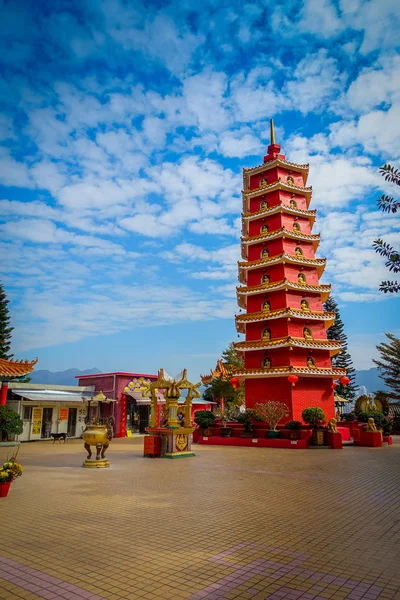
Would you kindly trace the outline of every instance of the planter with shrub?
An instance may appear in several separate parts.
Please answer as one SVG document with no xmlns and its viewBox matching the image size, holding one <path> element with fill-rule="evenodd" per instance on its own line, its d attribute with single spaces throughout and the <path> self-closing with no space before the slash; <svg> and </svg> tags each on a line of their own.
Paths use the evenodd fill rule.
<svg viewBox="0 0 400 600">
<path fill-rule="evenodd" d="M 295 440 L 301 439 L 300 438 L 300 430 L 302 423 L 298 421 L 288 421 L 290 422 L 286 423 L 285 427 L 290 430 L 290 439 Z"/>
<path fill-rule="evenodd" d="M 305 409 L 302 413 L 302 417 L 305 423 L 311 426 L 313 430 L 313 444 L 319 446 L 324 446 L 324 426 L 326 419 L 325 414 L 321 408 L 317 407 L 311 407 Z"/>
<path fill-rule="evenodd" d="M 210 427 L 214 424 L 215 420 L 215 415 L 211 411 L 205 410 L 200 410 L 195 413 L 194 418 L 195 423 L 197 424 L 200 430 L 200 433 L 202 436 L 210 434 Z"/>
</svg>

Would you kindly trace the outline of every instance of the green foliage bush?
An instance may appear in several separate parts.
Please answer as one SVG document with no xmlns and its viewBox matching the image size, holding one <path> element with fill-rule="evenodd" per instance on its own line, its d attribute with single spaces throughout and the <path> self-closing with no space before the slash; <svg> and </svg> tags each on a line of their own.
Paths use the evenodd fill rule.
<svg viewBox="0 0 400 600">
<path fill-rule="evenodd" d="M 356 416 L 354 412 L 350 412 L 352 413 L 342 414 L 341 416 L 341 420 L 344 421 L 352 421 L 356 420 Z"/>
<path fill-rule="evenodd" d="M 302 424 L 301 422 L 292 420 L 287 423 L 286 423 L 285 427 L 292 430 L 299 430 Z"/>
<path fill-rule="evenodd" d="M 237 417 L 237 421 L 242 424 L 244 425 L 244 431 L 248 433 L 252 432 L 253 430 L 253 421 L 260 421 L 261 419 L 255 414 L 254 410 L 250 409 L 248 409 L 243 412 L 239 413 Z"/>
<path fill-rule="evenodd" d="M 210 427 L 215 421 L 215 416 L 211 411 L 205 410 L 200 410 L 195 413 L 194 418 L 195 423 L 202 429 L 206 429 Z"/>
<path fill-rule="evenodd" d="M 23 431 L 23 422 L 18 413 L 6 405 L 0 405 L 0 441 L 7 441 L 10 435 L 20 435 Z"/>
<path fill-rule="evenodd" d="M 305 409 L 302 413 L 302 417 L 305 422 L 315 429 L 323 427 L 326 419 L 325 413 L 318 407 L 311 407 Z"/>
<path fill-rule="evenodd" d="M 380 429 L 384 427 L 388 422 L 384 414 L 380 412 L 375 411 L 371 411 L 369 412 L 363 412 L 359 413 L 358 417 L 358 421 L 362 423 L 367 423 L 369 418 L 373 418 L 376 425 L 378 429 Z"/>
</svg>

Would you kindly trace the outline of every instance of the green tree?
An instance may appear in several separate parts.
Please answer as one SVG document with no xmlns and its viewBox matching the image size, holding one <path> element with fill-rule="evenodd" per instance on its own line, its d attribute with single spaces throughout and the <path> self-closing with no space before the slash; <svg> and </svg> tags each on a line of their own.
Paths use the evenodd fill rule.
<svg viewBox="0 0 400 600">
<path fill-rule="evenodd" d="M 384 333 L 389 340 L 389 344 L 384 342 L 376 346 L 376 347 L 380 353 L 380 360 L 373 360 L 380 372 L 380 376 L 388 387 L 393 391 L 392 397 L 396 398 L 400 398 L 400 339 L 389 333 Z"/>
<path fill-rule="evenodd" d="M 344 324 L 341 318 L 339 308 L 337 303 L 333 297 L 329 297 L 324 304 L 325 311 L 332 311 L 336 313 L 335 322 L 327 331 L 327 337 L 331 340 L 340 340 L 342 343 L 342 348 L 340 353 L 332 357 L 332 366 L 335 368 L 345 368 L 350 382 L 346 387 L 339 383 L 335 390 L 335 394 L 348 400 L 354 399 L 356 395 L 356 391 L 357 387 L 355 381 L 356 376 L 351 356 L 348 350 L 347 337 L 344 330 Z"/>
<path fill-rule="evenodd" d="M 0 405 L 0 441 L 7 441 L 11 435 L 20 435 L 23 431 L 23 422 L 18 413 L 6 405 Z"/>
<path fill-rule="evenodd" d="M 373 242 L 373 247 L 376 252 L 387 259 L 385 265 L 390 272 L 397 273 L 400 271 L 400 251 L 395 249 L 388 243 L 379 238 Z M 382 195 L 377 203 L 378 207 L 382 212 L 397 213 L 400 208 L 400 202 L 389 196 Z M 400 187 L 400 171 L 386 163 L 380 170 L 381 175 L 388 181 Z M 396 293 L 400 291 L 400 283 L 397 281 L 383 281 L 380 285 L 379 289 L 385 293 Z"/>
<path fill-rule="evenodd" d="M 223 399 L 227 402 L 233 402 L 237 404 L 242 404 L 244 400 L 244 384 L 242 383 L 239 389 L 234 389 L 230 381 L 236 369 L 240 369 L 244 367 L 244 360 L 239 357 L 234 347 L 233 343 L 230 343 L 227 349 L 222 352 L 222 361 L 227 372 L 226 376 L 212 379 L 203 393 L 203 399 L 210 401 L 216 400 L 219 401 Z"/>
<path fill-rule="evenodd" d="M 10 352 L 11 348 L 11 333 L 13 329 L 10 325 L 10 317 L 8 307 L 9 301 L 3 287 L 0 283 L 0 358 L 6 360 L 10 360 L 14 355 Z"/>
</svg>

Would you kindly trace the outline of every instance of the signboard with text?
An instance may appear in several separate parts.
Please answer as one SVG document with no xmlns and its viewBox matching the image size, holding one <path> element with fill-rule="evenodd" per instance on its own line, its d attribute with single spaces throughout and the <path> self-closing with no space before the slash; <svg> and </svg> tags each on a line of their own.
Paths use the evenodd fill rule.
<svg viewBox="0 0 400 600">
<path fill-rule="evenodd" d="M 60 421 L 64 421 L 68 420 L 68 408 L 59 408 L 59 419 Z"/>
</svg>

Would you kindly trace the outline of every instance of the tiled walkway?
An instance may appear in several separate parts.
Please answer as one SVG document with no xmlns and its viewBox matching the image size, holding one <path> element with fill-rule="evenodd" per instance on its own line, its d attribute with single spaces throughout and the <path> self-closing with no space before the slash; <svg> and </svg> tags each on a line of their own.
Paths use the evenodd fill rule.
<svg viewBox="0 0 400 600">
<path fill-rule="evenodd" d="M 96 600 L 149 599 L 155 600 L 248 599 L 259 600 L 400 599 L 400 439 L 390 448 L 372 449 L 348 447 L 340 451 L 301 451 L 195 446 L 196 457 L 174 461 L 142 458 L 142 438 L 113 441 L 108 453 L 111 469 L 91 471 L 80 467 L 85 456 L 81 441 L 69 441 L 67 445 L 43 442 L 23 445 L 19 457 L 25 468 L 24 476 L 13 484 L 8 498 L 0 500 L 0 600 L 32 599 Z"/>
</svg>

